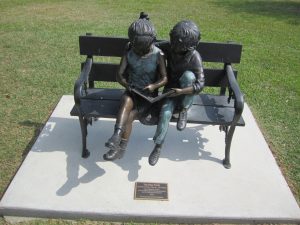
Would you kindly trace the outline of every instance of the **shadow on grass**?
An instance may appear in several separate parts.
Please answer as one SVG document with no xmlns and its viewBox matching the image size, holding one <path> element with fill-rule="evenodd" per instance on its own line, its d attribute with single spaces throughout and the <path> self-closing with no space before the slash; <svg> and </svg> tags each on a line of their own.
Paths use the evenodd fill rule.
<svg viewBox="0 0 300 225">
<path fill-rule="evenodd" d="M 33 145 L 37 139 L 43 128 L 45 124 L 41 123 L 34 122 L 29 120 L 24 120 L 26 121 L 19 122 L 19 125 L 29 127 L 33 127 L 34 129 L 34 134 L 30 141 L 25 148 L 22 154 L 22 157 L 26 157 L 26 156 L 31 149 Z"/>
<path fill-rule="evenodd" d="M 282 20 L 292 25 L 300 25 L 300 2 L 286 1 L 238 1 L 226 0 L 224 1 L 214 1 L 214 4 L 220 7 L 224 7 L 235 12 L 244 12 L 264 16 L 272 17 L 277 19 Z"/>
</svg>

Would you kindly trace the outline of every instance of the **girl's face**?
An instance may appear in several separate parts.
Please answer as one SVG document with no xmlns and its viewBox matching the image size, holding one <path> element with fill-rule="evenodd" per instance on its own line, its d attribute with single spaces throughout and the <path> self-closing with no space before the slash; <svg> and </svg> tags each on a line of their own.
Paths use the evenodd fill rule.
<svg viewBox="0 0 300 225">
<path fill-rule="evenodd" d="M 152 44 L 152 40 L 149 39 L 149 37 L 137 37 L 139 38 L 135 38 L 132 44 L 133 50 L 137 55 L 142 56 L 148 54 L 150 52 Z"/>
</svg>

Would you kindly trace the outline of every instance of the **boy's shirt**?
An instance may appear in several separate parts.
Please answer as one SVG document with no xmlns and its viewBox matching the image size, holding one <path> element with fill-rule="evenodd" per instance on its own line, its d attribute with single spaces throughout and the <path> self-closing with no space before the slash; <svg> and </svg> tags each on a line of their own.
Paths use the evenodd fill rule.
<svg viewBox="0 0 300 225">
<path fill-rule="evenodd" d="M 160 42 L 162 43 L 157 43 L 157 46 L 162 49 L 162 50 L 165 54 L 167 59 L 167 66 L 168 82 L 165 87 L 165 88 L 169 89 L 170 88 L 178 88 L 179 86 L 179 80 L 182 75 L 185 71 L 190 71 L 194 73 L 196 78 L 195 84 L 194 87 L 196 93 L 200 92 L 202 90 L 204 83 L 204 77 L 202 60 L 200 55 L 197 50 L 193 50 L 188 52 L 184 55 L 181 56 L 172 54 L 171 49 L 170 43 L 168 42 Z"/>
</svg>

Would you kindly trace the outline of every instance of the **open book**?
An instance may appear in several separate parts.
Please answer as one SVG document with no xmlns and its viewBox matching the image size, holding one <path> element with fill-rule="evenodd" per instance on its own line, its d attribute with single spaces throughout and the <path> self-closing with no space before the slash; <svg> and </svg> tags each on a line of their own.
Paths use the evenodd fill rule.
<svg viewBox="0 0 300 225">
<path fill-rule="evenodd" d="M 147 96 L 142 93 L 136 89 L 131 89 L 131 91 L 145 99 L 151 103 L 154 103 L 161 100 L 162 99 L 169 96 L 174 93 L 175 93 L 175 90 L 170 90 L 167 92 L 160 94 L 156 97 Z"/>
</svg>

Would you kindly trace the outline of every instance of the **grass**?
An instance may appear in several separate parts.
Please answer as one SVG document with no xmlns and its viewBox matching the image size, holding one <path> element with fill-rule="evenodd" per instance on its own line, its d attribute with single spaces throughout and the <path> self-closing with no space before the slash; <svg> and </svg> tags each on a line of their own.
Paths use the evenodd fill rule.
<svg viewBox="0 0 300 225">
<path fill-rule="evenodd" d="M 237 0 L 219 1 L 189 1 L 185 3 L 181 1 L 127 1 L 91 0 L 87 1 L 13 0 L 0 0 L 0 24 L 0 99 L 0 197 L 3 193 L 33 142 L 34 138 L 38 133 L 61 96 L 65 94 L 72 94 L 74 82 L 80 72 L 80 62 L 85 58 L 79 55 L 78 36 L 87 32 L 110 36 L 126 36 L 128 26 L 138 15 L 140 11 L 148 12 L 157 30 L 160 39 L 167 39 L 169 31 L 176 22 L 183 19 L 191 19 L 201 27 L 203 41 L 225 42 L 231 40 L 243 44 L 243 53 L 241 65 L 236 66 L 239 71 L 239 83 L 254 114 L 299 204 L 300 201 L 300 145 L 299 141 L 300 119 L 300 1 L 241 1 Z M 42 223 L 59 224 L 63 222 L 50 220 Z M 4 222 L 0 218 L 0 224 Z"/>
</svg>

